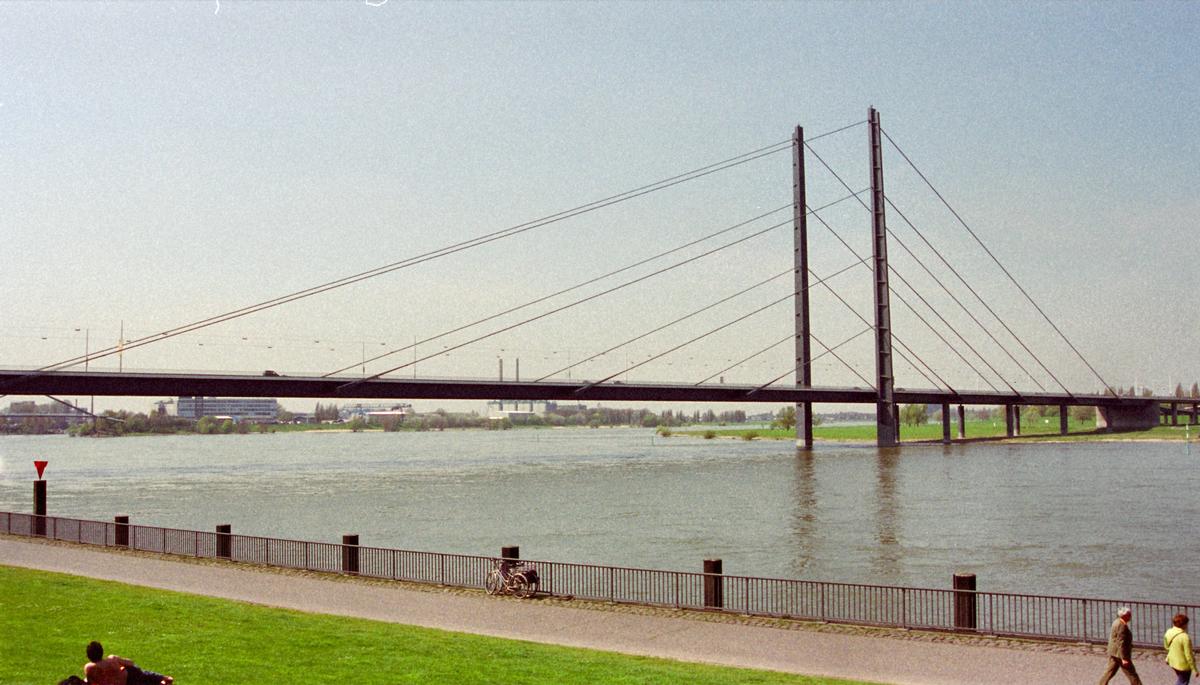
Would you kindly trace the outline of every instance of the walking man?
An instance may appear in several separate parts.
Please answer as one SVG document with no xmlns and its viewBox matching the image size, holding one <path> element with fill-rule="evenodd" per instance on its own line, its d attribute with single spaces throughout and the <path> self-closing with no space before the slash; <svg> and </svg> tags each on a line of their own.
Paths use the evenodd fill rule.
<svg viewBox="0 0 1200 685">
<path fill-rule="evenodd" d="M 1132 652 L 1132 635 L 1128 624 L 1132 617 L 1132 611 L 1127 607 L 1123 607 L 1118 610 L 1116 619 L 1112 625 L 1107 649 L 1108 661 L 1108 667 L 1099 681 L 1099 685 L 1107 685 L 1119 669 L 1123 672 L 1131 685 L 1141 685 L 1141 681 L 1131 660 Z"/>
</svg>

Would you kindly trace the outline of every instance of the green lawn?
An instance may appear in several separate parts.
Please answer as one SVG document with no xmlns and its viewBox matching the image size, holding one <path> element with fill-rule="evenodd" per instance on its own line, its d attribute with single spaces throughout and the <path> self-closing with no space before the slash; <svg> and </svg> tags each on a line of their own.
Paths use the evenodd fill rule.
<svg viewBox="0 0 1200 685">
<path fill-rule="evenodd" d="M 50 684 L 82 670 L 87 642 L 101 640 L 107 652 L 125 655 L 147 668 L 173 675 L 181 685 L 239 683 L 444 683 L 452 685 L 478 683 L 632 684 L 637 683 L 788 683 L 808 685 L 855 685 L 854 681 L 804 677 L 761 671 L 716 667 L 469 635 L 356 619 L 304 613 L 50 573 L 0 566 L 0 685 Z"/>
<path fill-rule="evenodd" d="M 1071 419 L 1068 424 L 1069 436 L 1060 436 L 1057 417 L 1050 417 L 1048 422 L 1043 420 L 1031 421 L 1027 419 L 1022 421 L 1021 439 L 1082 441 L 1100 439 L 1145 439 L 1182 440 L 1186 438 L 1200 442 L 1200 426 L 1158 426 L 1150 429 L 1115 433 L 1096 432 L 1094 421 L 1081 422 Z M 702 436 L 711 431 L 717 437 L 743 438 L 752 432 L 759 439 L 795 439 L 795 430 L 723 427 L 704 429 L 672 429 L 672 435 Z M 814 427 L 814 439 L 829 441 L 874 441 L 876 436 L 874 424 L 856 425 L 831 425 Z M 967 420 L 965 427 L 966 438 L 995 438 L 1005 436 L 1006 425 L 1003 419 L 993 420 Z M 941 440 L 942 428 L 940 420 L 918 426 L 901 425 L 901 441 Z M 952 422 L 952 437 L 957 438 L 957 422 Z"/>
</svg>

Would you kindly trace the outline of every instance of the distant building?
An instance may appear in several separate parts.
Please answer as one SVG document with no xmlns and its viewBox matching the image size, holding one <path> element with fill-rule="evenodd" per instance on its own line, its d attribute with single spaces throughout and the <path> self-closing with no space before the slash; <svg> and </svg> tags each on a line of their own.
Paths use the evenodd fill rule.
<svg viewBox="0 0 1200 685">
<path fill-rule="evenodd" d="M 398 417 L 402 419 L 414 414 L 412 404 L 391 402 L 389 403 L 356 403 L 352 405 L 343 405 L 339 412 L 339 419 L 348 420 L 355 418 L 369 419 L 373 418 Z"/>
<path fill-rule="evenodd" d="M 237 422 L 247 421 L 256 422 L 273 422 L 277 420 L 279 409 L 277 398 L 250 398 L 244 399 L 208 397 L 179 397 L 176 403 L 177 416 L 181 418 L 198 419 L 204 416 L 217 416 L 228 417 Z"/>
<path fill-rule="evenodd" d="M 515 418 L 533 416 L 542 416 L 557 409 L 557 403 L 553 401 L 539 400 L 492 400 L 487 402 L 487 414 L 489 419 Z M 585 405 L 579 404 L 579 409 L 584 409 Z M 541 409 L 537 408 L 540 404 Z"/>
</svg>

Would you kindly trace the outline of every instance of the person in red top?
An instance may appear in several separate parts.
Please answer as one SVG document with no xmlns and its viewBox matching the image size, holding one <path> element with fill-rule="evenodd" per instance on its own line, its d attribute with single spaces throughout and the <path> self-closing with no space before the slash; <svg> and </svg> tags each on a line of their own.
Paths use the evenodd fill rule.
<svg viewBox="0 0 1200 685">
<path fill-rule="evenodd" d="M 87 654 L 89 661 L 83 668 L 88 683 L 92 685 L 171 685 L 174 681 L 172 677 L 139 668 L 133 661 L 114 655 L 104 657 L 102 644 L 93 640 L 87 647 Z"/>
</svg>

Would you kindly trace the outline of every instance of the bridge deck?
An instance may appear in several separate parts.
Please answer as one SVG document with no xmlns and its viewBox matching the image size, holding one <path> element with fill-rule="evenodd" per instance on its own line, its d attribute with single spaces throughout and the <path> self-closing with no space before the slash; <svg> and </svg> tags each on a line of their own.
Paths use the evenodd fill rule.
<svg viewBox="0 0 1200 685">
<path fill-rule="evenodd" d="M 608 401 L 654 401 L 781 404 L 801 402 L 875 404 L 875 389 L 858 387 L 815 387 L 807 389 L 782 386 L 759 387 L 748 385 L 711 384 L 697 385 L 612 382 L 593 386 L 586 380 L 533 382 L 466 379 L 379 379 L 364 381 L 350 377 L 256 376 L 183 373 L 133 373 L 62 371 L 41 373 L 17 370 L 0 370 L 0 394 L 18 395 L 188 396 L 406 399 Z M 1021 404 L 1026 405 L 1125 406 L 1154 402 L 1192 404 L 1200 399 L 1168 397 L 1117 397 L 1095 394 L 1025 393 L 896 388 L 895 401 L 902 403 L 985 405 Z"/>
</svg>

